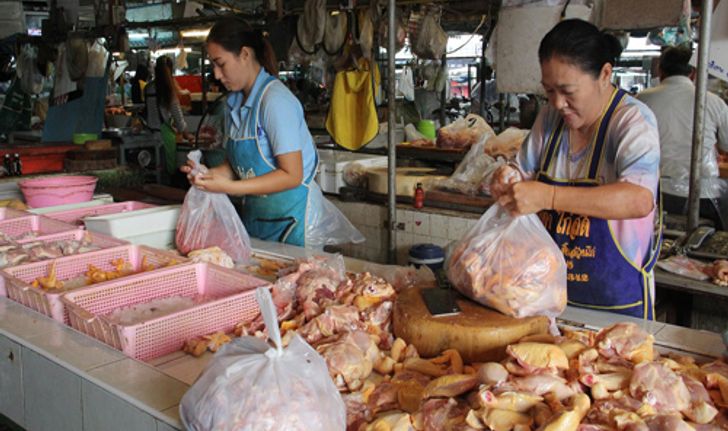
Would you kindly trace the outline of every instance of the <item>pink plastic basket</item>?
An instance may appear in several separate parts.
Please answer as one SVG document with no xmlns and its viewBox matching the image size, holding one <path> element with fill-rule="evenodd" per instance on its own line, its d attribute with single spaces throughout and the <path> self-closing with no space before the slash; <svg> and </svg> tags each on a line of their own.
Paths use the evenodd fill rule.
<svg viewBox="0 0 728 431">
<path fill-rule="evenodd" d="M 37 215 L 28 215 L 0 221 L 0 232 L 8 236 L 19 243 L 23 243 L 33 241 L 42 236 L 57 233 L 78 230 L 78 227 L 60 221 Z M 25 238 L 22 236 L 34 233 L 37 235 Z"/>
<path fill-rule="evenodd" d="M 136 359 L 146 361 L 181 349 L 186 340 L 219 331 L 230 332 L 238 322 L 253 319 L 259 312 L 254 289 L 260 286 L 269 285 L 266 281 L 217 266 L 201 264 L 183 265 L 128 277 L 69 292 L 61 298 L 68 312 L 70 326 L 104 342 Z M 204 294 L 213 298 L 187 309 L 132 325 L 123 325 L 110 322 L 105 316 L 119 308 L 147 303 L 153 300 L 178 296 L 191 297 Z"/>
<path fill-rule="evenodd" d="M 83 277 L 91 264 L 103 271 L 112 271 L 116 269 L 111 261 L 122 259 L 130 264 L 134 272 L 143 271 L 142 262 L 146 260 L 147 264 L 157 268 L 166 266 L 175 261 L 179 264 L 190 262 L 186 258 L 162 251 L 143 246 L 127 245 L 107 249 L 22 265 L 6 269 L 0 273 L 5 280 L 5 287 L 9 298 L 52 318 L 62 323 L 68 324 L 68 316 L 60 299 L 61 295 L 65 294 L 67 290 L 48 291 L 32 286 L 33 281 L 40 277 L 48 276 L 55 261 L 57 280 L 66 281 Z"/>
<path fill-rule="evenodd" d="M 43 207 L 73 203 L 84 202 L 91 200 L 97 182 L 97 178 L 92 176 L 58 176 L 56 177 L 41 178 L 22 180 L 17 183 L 20 188 L 28 205 L 34 208 L 39 208 Z"/>
<path fill-rule="evenodd" d="M 85 217 L 112 214 L 133 211 L 148 208 L 155 207 L 156 205 L 135 201 L 123 202 L 69 210 L 47 213 L 46 217 L 77 225 L 83 224 L 83 218 Z"/>
<path fill-rule="evenodd" d="M 0 220 L 7 220 L 30 215 L 28 212 L 5 207 L 0 207 Z"/>
<path fill-rule="evenodd" d="M 126 241 L 91 232 L 76 228 L 76 230 L 43 236 L 23 241 L 19 241 L 19 244 L 40 243 L 69 240 L 75 240 L 79 241 L 88 236 L 91 245 L 99 249 L 105 249 L 130 244 Z M 6 297 L 5 278 L 0 275 L 0 297 Z M 2 268 L 4 270 L 14 268 L 10 266 Z M 27 261 L 25 264 L 29 264 Z"/>
</svg>

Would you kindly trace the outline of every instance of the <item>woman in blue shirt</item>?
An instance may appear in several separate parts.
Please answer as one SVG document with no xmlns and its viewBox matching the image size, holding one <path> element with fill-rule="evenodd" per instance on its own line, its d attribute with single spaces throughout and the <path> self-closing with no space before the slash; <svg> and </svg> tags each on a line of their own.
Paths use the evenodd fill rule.
<svg viewBox="0 0 728 431">
<path fill-rule="evenodd" d="M 215 24 L 207 38 L 207 53 L 213 65 L 215 78 L 221 81 L 230 93 L 227 97 L 225 123 L 227 160 L 221 165 L 211 169 L 205 175 L 189 176 L 192 184 L 202 190 L 246 197 L 242 213 L 243 223 L 251 236 L 266 240 L 283 242 L 301 246 L 310 245 L 310 232 L 312 223 L 322 221 L 318 209 L 325 208 L 323 197 L 314 181 L 318 160 L 317 153 L 305 120 L 301 104 L 282 82 L 276 78 L 278 68 L 272 48 L 260 31 L 254 30 L 242 20 L 232 17 L 223 17 Z M 183 166 L 182 171 L 189 174 L 191 166 Z M 314 245 L 332 243 L 323 239 Z M 344 218 L 345 224 L 355 230 Z"/>
</svg>

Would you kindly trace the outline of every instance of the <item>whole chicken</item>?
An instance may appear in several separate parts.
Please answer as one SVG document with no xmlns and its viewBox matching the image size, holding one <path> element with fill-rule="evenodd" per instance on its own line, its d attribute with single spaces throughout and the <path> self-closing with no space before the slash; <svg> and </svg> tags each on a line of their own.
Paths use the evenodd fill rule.
<svg viewBox="0 0 728 431">
<path fill-rule="evenodd" d="M 325 358 L 330 374 L 339 390 L 343 391 L 359 389 L 367 377 L 371 374 L 373 366 L 379 355 L 379 350 L 369 334 L 362 331 L 354 331 L 343 335 L 340 339 L 332 343 L 319 346 L 317 350 Z"/>
</svg>

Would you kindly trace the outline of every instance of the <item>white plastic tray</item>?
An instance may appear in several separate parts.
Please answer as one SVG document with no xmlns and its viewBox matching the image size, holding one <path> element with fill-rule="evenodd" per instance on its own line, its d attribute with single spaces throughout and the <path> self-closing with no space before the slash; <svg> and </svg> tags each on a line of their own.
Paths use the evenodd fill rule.
<svg viewBox="0 0 728 431">
<path fill-rule="evenodd" d="M 173 247 L 177 222 L 181 205 L 169 205 L 139 210 L 131 212 L 89 217 L 84 219 L 86 229 L 128 241 L 134 244 L 150 246 L 163 249 Z"/>
</svg>

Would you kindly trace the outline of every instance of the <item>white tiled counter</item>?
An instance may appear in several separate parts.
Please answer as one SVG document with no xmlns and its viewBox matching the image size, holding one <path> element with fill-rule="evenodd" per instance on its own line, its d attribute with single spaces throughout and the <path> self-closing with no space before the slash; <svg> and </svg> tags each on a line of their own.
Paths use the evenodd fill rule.
<svg viewBox="0 0 728 431">
<path fill-rule="evenodd" d="M 121 353 L 95 340 L 75 331 L 6 298 L 0 298 L 0 413 L 30 431 L 123 431 L 167 431 L 181 428 L 178 412 L 180 399 L 213 355 L 207 353 L 199 359 L 177 352 L 147 364 L 128 358 Z M 634 320 L 655 336 L 660 348 L 682 351 L 698 356 L 715 357 L 722 354 L 723 344 L 718 334 L 681 328 L 656 322 L 646 322 L 605 313 L 569 308 L 562 317 L 566 324 L 595 329 L 620 321 Z M 301 248 L 252 240 L 255 248 L 282 255 L 296 257 L 318 254 Z M 364 262 L 347 258 L 347 265 L 352 272 L 360 270 Z"/>
</svg>

